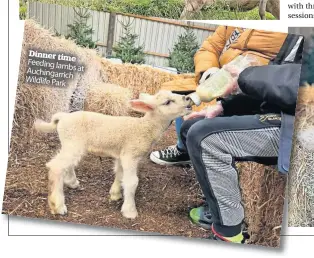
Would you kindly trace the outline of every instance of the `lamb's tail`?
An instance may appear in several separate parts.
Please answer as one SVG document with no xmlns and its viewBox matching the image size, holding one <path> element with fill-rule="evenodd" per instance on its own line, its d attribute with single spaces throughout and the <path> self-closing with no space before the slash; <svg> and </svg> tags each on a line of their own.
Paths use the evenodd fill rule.
<svg viewBox="0 0 314 258">
<path fill-rule="evenodd" d="M 63 116 L 67 114 L 66 113 L 60 112 L 53 115 L 51 120 L 50 123 L 44 121 L 40 119 L 38 119 L 34 122 L 34 126 L 35 130 L 46 133 L 50 133 L 56 130 L 58 123 Z"/>
</svg>

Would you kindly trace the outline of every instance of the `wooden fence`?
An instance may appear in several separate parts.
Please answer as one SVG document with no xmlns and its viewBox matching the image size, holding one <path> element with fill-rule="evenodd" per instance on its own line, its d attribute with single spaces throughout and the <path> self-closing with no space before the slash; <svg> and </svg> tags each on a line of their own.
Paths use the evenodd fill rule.
<svg viewBox="0 0 314 258">
<path fill-rule="evenodd" d="M 106 56 L 111 54 L 112 46 L 118 42 L 123 34 L 123 24 L 130 22 L 132 25 L 132 32 L 139 36 L 137 44 L 143 46 L 146 57 L 146 64 L 157 66 L 168 66 L 168 57 L 178 39 L 179 35 L 183 34 L 188 26 L 195 33 L 199 45 L 210 35 L 214 32 L 217 25 L 174 20 L 128 14 L 116 14 L 89 10 L 90 17 L 86 23 L 92 27 L 94 31 L 92 39 L 97 42 L 98 50 L 101 55 Z M 36 2 L 31 2 L 28 6 L 28 18 L 32 18 L 38 21 L 43 27 L 51 29 L 63 35 L 67 35 L 69 32 L 68 24 L 73 24 L 77 15 L 73 7 L 51 4 Z"/>
</svg>

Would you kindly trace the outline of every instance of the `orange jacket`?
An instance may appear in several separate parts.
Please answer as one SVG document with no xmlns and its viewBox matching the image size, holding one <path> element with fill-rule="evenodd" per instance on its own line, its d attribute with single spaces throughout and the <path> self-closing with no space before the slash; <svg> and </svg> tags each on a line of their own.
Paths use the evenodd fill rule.
<svg viewBox="0 0 314 258">
<path fill-rule="evenodd" d="M 238 56 L 241 55 L 245 55 L 249 54 L 255 57 L 261 65 L 265 65 L 277 55 L 287 36 L 287 33 L 281 33 L 258 30 L 250 29 L 244 29 L 235 27 L 223 26 L 219 26 L 213 34 L 206 39 L 194 57 L 195 71 L 195 78 L 175 80 L 163 84 L 161 88 L 173 91 L 195 91 L 201 76 L 201 73 L 212 67 L 217 67 L 219 68 L 228 63 Z"/>
</svg>

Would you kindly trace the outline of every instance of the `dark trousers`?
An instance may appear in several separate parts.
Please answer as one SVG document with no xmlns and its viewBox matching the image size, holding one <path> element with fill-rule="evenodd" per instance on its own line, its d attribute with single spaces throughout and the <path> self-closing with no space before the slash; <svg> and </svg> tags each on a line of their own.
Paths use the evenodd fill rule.
<svg viewBox="0 0 314 258">
<path fill-rule="evenodd" d="M 244 210 L 241 200 L 241 193 L 239 185 L 238 172 L 235 165 L 235 161 L 252 161 L 268 165 L 275 165 L 278 159 L 278 155 L 281 118 L 278 114 L 268 114 L 266 115 L 257 115 L 222 117 L 218 117 L 211 119 L 198 118 L 185 121 L 182 126 L 181 131 L 181 138 L 188 151 L 192 163 L 198 180 L 206 200 L 209 205 L 214 221 L 213 226 L 216 232 L 225 236 L 230 237 L 241 233 L 241 225 L 244 219 Z"/>
</svg>

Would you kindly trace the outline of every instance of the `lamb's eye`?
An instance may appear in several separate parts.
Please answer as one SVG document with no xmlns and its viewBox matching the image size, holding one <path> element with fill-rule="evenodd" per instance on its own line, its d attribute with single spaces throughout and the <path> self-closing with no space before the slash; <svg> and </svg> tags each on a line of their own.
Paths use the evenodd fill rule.
<svg viewBox="0 0 314 258">
<path fill-rule="evenodd" d="M 170 100 L 167 100 L 164 104 L 164 105 L 168 105 L 172 103 L 174 101 Z"/>
</svg>

